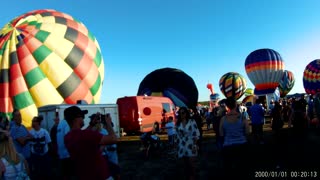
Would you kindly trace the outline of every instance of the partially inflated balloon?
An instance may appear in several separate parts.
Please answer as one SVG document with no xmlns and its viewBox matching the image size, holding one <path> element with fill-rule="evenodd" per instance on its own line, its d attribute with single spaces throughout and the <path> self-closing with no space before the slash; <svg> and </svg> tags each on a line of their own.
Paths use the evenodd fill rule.
<svg viewBox="0 0 320 180">
<path fill-rule="evenodd" d="M 316 59 L 308 64 L 305 68 L 303 75 L 303 82 L 304 88 L 307 94 L 311 94 L 313 95 L 319 92 L 320 92 L 320 59 Z"/>
<path fill-rule="evenodd" d="M 293 87 L 295 82 L 295 79 L 293 73 L 291 71 L 285 70 L 282 78 L 280 82 L 279 83 L 279 87 L 280 97 L 285 97 L 290 91 Z"/>
<path fill-rule="evenodd" d="M 12 20 L 1 29 L 0 34 L 0 112 L 2 116 L 9 116 L 14 108 L 19 109 L 22 115 L 24 125 L 30 127 L 32 117 L 37 115 L 37 107 L 46 105 L 63 103 L 74 104 L 79 100 L 84 100 L 90 103 L 94 103 L 99 102 L 104 76 L 104 66 L 102 57 L 99 46 L 95 38 L 82 23 L 76 20 L 69 15 L 53 10 L 36 10 L 22 15 Z"/>
<path fill-rule="evenodd" d="M 245 61 L 245 69 L 248 76 L 251 81 L 255 86 L 255 90 L 254 95 L 263 95 L 273 93 L 278 86 L 281 79 L 283 75 L 284 67 L 284 63 L 279 53 L 271 49 L 259 49 L 250 53 L 247 57 Z"/>
<path fill-rule="evenodd" d="M 188 75 L 184 72 L 178 69 L 170 68 L 161 68 L 163 69 L 158 69 L 148 74 L 141 82 L 138 90 L 137 95 L 148 95 L 148 96 L 156 94 L 160 94 L 163 96 L 170 98 L 175 105 L 180 107 L 185 106 L 191 108 L 195 108 L 198 103 L 198 90 L 193 79 Z"/>
<path fill-rule="evenodd" d="M 244 93 L 246 89 L 246 82 L 242 75 L 238 74 L 240 73 L 232 72 L 230 72 L 225 74 L 220 78 L 219 85 L 221 91 L 228 99 L 228 97 L 232 97 L 236 99 L 239 99 Z"/>
</svg>

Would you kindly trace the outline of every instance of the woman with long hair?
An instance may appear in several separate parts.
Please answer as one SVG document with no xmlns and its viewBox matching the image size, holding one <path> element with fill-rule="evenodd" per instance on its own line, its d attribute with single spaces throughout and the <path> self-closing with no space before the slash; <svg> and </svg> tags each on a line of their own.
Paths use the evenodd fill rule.
<svg viewBox="0 0 320 180">
<path fill-rule="evenodd" d="M 185 167 L 185 171 L 187 174 L 187 178 L 191 180 L 192 179 L 196 179 L 196 171 L 195 162 L 196 158 L 198 155 L 198 150 L 197 141 L 199 140 L 200 134 L 196 121 L 194 119 L 190 118 L 189 110 L 185 107 L 181 107 L 178 112 L 178 117 L 176 125 L 177 139 L 177 149 L 178 157 L 179 159 L 183 159 Z"/>
<path fill-rule="evenodd" d="M 2 131 L 1 129 L 0 134 L 0 177 L 3 177 L 3 179 L 8 180 L 15 180 L 19 173 L 24 172 L 29 173 L 28 163 L 27 162 L 21 154 L 17 153 L 17 152 L 14 145 L 12 140 L 8 132 L 6 131 Z"/>
<path fill-rule="evenodd" d="M 247 116 L 246 116 L 238 110 L 237 102 L 234 98 L 230 97 L 226 99 L 226 105 L 229 110 L 225 116 L 221 118 L 220 127 L 220 136 L 222 136 L 224 140 L 223 143 L 222 154 L 224 162 L 224 176 L 241 176 L 245 175 L 244 166 L 243 166 L 245 159 L 246 155 L 247 137 L 246 137 L 249 132 L 249 128 Z"/>
</svg>

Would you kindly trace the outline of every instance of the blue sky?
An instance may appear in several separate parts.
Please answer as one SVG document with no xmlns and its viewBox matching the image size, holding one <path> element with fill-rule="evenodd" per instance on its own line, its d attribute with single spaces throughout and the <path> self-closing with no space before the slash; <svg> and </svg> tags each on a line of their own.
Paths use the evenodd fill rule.
<svg viewBox="0 0 320 180">
<path fill-rule="evenodd" d="M 193 78 L 199 91 L 199 101 L 209 100 L 209 91 L 206 87 L 208 82 L 213 84 L 215 92 L 222 94 L 219 88 L 219 80 L 226 72 L 237 72 L 245 76 L 249 88 L 254 88 L 245 71 L 244 63 L 246 58 L 252 51 L 262 48 L 270 48 L 279 52 L 285 63 L 285 69 L 293 72 L 296 79 L 295 85 L 289 94 L 305 92 L 302 81 L 303 72 L 307 64 L 316 59 L 320 58 L 320 14 L 319 10 L 320 0 L 222 0 L 135 0 L 67 0 L 63 1 L 53 0 L 9 0 L 1 3 L 2 7 L 0 22 L 2 27 L 15 17 L 29 11 L 39 9 L 54 9 L 70 15 L 84 23 L 97 39 L 100 45 L 105 64 L 105 79 L 100 103 L 115 103 L 119 97 L 136 95 L 140 83 L 147 74 L 159 68 L 170 67 L 180 69 Z"/>
</svg>

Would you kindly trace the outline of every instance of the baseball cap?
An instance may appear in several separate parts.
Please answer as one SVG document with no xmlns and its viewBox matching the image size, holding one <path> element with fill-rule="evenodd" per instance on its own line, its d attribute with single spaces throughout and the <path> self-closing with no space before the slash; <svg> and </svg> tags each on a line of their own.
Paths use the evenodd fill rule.
<svg viewBox="0 0 320 180">
<path fill-rule="evenodd" d="M 68 123 L 72 122 L 76 117 L 84 117 L 84 115 L 88 113 L 88 110 L 82 110 L 77 106 L 72 106 L 67 108 L 66 108 L 64 112 L 65 118 Z"/>
</svg>

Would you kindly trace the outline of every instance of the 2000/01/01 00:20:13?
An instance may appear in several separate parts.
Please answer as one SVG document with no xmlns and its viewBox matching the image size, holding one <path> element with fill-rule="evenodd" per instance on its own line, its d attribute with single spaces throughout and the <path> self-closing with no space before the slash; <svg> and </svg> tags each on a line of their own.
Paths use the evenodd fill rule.
<svg viewBox="0 0 320 180">
<path fill-rule="evenodd" d="M 257 178 L 320 178 L 318 175 L 318 171 L 257 171 L 254 173 L 254 177 Z"/>
</svg>

